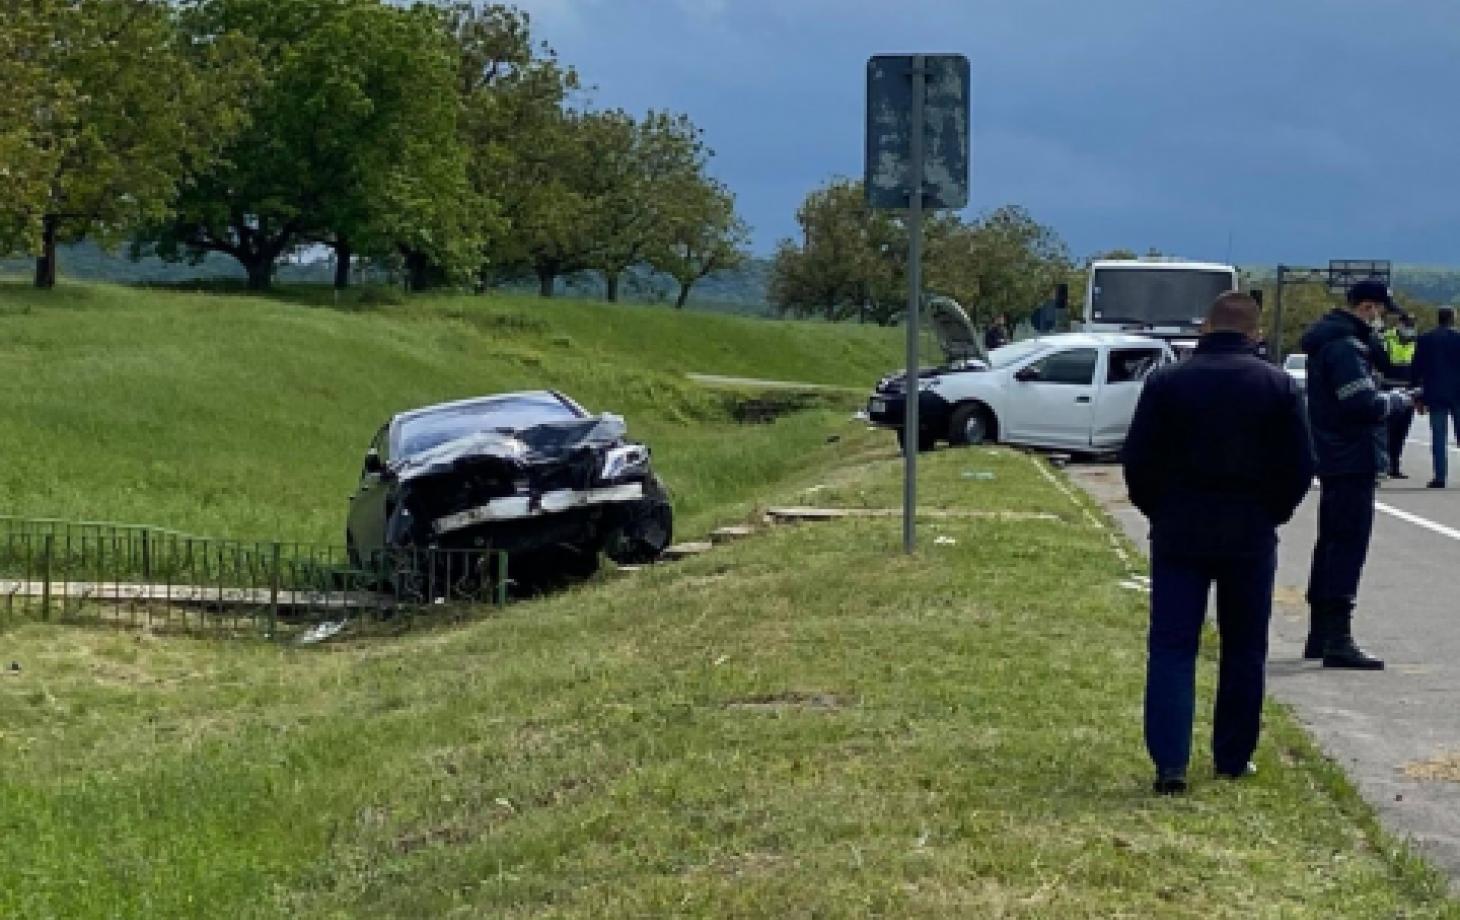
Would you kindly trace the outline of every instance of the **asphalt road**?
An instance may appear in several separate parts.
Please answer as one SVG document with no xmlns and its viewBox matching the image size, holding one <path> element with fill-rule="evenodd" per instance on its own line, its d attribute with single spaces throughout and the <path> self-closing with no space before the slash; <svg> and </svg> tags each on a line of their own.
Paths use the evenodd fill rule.
<svg viewBox="0 0 1460 920">
<path fill-rule="evenodd" d="M 1441 491 L 1424 488 L 1431 475 L 1428 420 L 1418 417 L 1402 464 L 1411 479 L 1385 481 L 1380 489 L 1373 537 L 1353 629 L 1361 645 L 1388 662 L 1385 672 L 1332 671 L 1300 658 L 1308 620 L 1303 596 L 1316 530 L 1317 487 L 1282 534 L 1270 650 L 1269 693 L 1289 705 L 1325 750 L 1344 768 L 1390 830 L 1411 840 L 1428 859 L 1450 875 L 1453 889 L 1460 893 L 1460 450 L 1450 446 L 1451 488 Z M 1118 464 L 1070 465 L 1070 476 L 1103 503 L 1140 547 L 1147 546 L 1146 520 L 1127 503 Z M 1414 774 L 1447 775 L 1449 779 L 1422 778 Z"/>
</svg>

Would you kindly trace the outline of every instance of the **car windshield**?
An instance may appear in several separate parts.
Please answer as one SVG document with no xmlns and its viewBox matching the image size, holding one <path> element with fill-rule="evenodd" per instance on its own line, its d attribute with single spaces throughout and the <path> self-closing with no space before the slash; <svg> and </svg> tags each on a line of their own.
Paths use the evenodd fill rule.
<svg viewBox="0 0 1460 920">
<path fill-rule="evenodd" d="M 398 457 L 408 457 L 471 434 L 490 431 L 510 432 L 550 422 L 571 421 L 580 417 L 568 405 L 550 393 L 511 396 L 441 409 L 408 419 L 401 424 Z"/>
<path fill-rule="evenodd" d="M 1046 349 L 1048 345 L 1037 339 L 1032 339 L 1010 344 L 991 350 L 988 354 L 990 366 L 995 369 L 1009 366 Z"/>
<path fill-rule="evenodd" d="M 1285 361 L 1285 368 L 1289 370 L 1306 370 L 1306 354 L 1294 354 L 1287 357 Z"/>
</svg>

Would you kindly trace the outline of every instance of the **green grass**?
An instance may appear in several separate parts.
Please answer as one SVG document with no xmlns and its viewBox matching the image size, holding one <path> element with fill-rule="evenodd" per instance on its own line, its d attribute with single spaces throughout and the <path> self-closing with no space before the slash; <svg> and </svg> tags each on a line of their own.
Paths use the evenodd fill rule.
<svg viewBox="0 0 1460 920">
<path fill-rule="evenodd" d="M 74 284 L 43 293 L 12 282 L 0 286 L 0 422 L 7 451 L 0 469 L 0 508 L 11 514 L 142 523 L 225 537 L 341 542 L 347 495 L 354 489 L 364 445 L 390 413 L 433 402 L 519 388 L 559 387 L 594 411 L 618 411 L 655 451 L 655 461 L 671 488 L 684 534 L 705 530 L 728 505 L 750 502 L 761 485 L 815 466 L 828 430 L 860 402 L 854 394 L 825 396 L 826 412 L 797 414 L 768 425 L 736 425 L 731 410 L 736 394 L 697 386 L 683 377 L 689 371 L 866 387 L 898 360 L 896 331 L 684 313 L 661 307 L 542 301 L 532 297 L 427 297 L 379 306 L 326 307 L 327 292 L 299 290 L 274 298 L 195 294 Z"/>
<path fill-rule="evenodd" d="M 813 916 L 1084 917 L 1460 917 L 1438 877 L 1378 831 L 1371 813 L 1282 711 L 1270 711 L 1255 778 L 1234 785 L 1197 774 L 1190 797 L 1154 798 L 1139 735 L 1145 598 L 1119 587 L 1123 569 L 1100 532 L 1020 454 L 943 450 L 925 459 L 927 500 L 942 507 L 1052 511 L 1059 521 L 945 520 L 923 526 L 920 554 L 902 557 L 897 521 L 862 520 L 772 529 L 691 561 L 604 579 L 465 627 L 309 650 L 32 626 L 7 635 L 6 651 L 24 670 L 0 679 L 0 915 L 29 917 Z M 767 501 L 797 502 L 818 485 L 872 493 L 894 484 L 899 464 L 883 440 L 847 426 L 836 466 L 765 494 Z M 1211 659 L 1203 666 L 1196 763 L 1208 755 Z M 973 462 L 997 475 L 998 488 L 960 475 Z"/>
<path fill-rule="evenodd" d="M 1105 534 L 1021 454 L 983 449 L 937 452 L 922 460 L 921 497 L 926 508 L 1051 512 L 1055 520 L 940 519 L 921 526 L 919 554 L 903 557 L 897 519 L 776 528 L 691 561 L 598 580 L 461 626 L 305 648 L 28 624 L 0 636 L 0 917 L 844 916 L 1055 917 L 1460 917 L 1437 875 L 1379 831 L 1372 813 L 1282 710 L 1269 712 L 1255 780 L 1221 784 L 1198 773 L 1189 798 L 1155 799 L 1140 739 L 1145 597 L 1119 587 L 1124 571 Z M 734 395 L 685 383 L 685 370 L 858 386 L 897 363 L 897 333 L 530 299 L 424 298 L 400 304 L 324 306 L 308 291 L 268 300 L 70 285 L 48 295 L 0 286 L 0 422 L 5 433 L 0 508 L 9 513 L 131 520 L 215 535 L 334 539 L 363 443 L 389 412 L 425 402 L 516 387 L 561 386 L 595 409 L 617 409 L 653 444 L 687 533 L 775 504 L 896 505 L 900 464 L 885 434 L 866 431 L 839 404 L 750 427 L 731 422 Z M 1196 764 L 1208 757 L 1211 660 L 1203 667 Z"/>
</svg>

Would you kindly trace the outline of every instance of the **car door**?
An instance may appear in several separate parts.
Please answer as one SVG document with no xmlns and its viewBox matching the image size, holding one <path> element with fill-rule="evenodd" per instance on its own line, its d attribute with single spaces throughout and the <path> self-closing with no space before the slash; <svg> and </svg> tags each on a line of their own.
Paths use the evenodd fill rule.
<svg viewBox="0 0 1460 920">
<path fill-rule="evenodd" d="M 1108 351 L 1103 374 L 1103 381 L 1096 394 L 1090 442 L 1096 448 L 1116 449 L 1124 442 L 1146 377 L 1165 361 L 1165 351 L 1157 345 L 1146 346 L 1114 347 Z"/>
<path fill-rule="evenodd" d="M 392 484 L 381 474 L 362 465 L 357 488 L 352 496 L 347 525 L 349 537 L 361 562 L 368 564 L 373 554 L 383 548 L 388 499 Z M 389 461 L 388 425 L 382 427 L 372 440 L 366 455 L 373 451 L 380 458 L 382 470 Z"/>
<path fill-rule="evenodd" d="M 1096 372 L 1100 351 L 1096 347 L 1078 346 L 1052 352 L 1019 369 L 1010 378 L 1008 386 L 1006 431 L 1007 440 L 1041 446 L 1080 448 L 1089 448 Z"/>
</svg>

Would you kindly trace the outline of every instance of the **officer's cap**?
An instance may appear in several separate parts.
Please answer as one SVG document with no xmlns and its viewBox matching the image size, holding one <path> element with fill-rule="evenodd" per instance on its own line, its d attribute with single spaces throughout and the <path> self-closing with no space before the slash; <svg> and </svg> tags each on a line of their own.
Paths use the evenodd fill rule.
<svg viewBox="0 0 1460 920">
<path fill-rule="evenodd" d="M 1356 305 L 1367 301 L 1381 303 L 1387 312 L 1396 313 L 1403 313 L 1402 309 L 1394 301 L 1389 289 L 1382 281 L 1375 279 L 1366 279 L 1355 284 L 1347 291 L 1346 300 L 1351 305 Z"/>
</svg>

